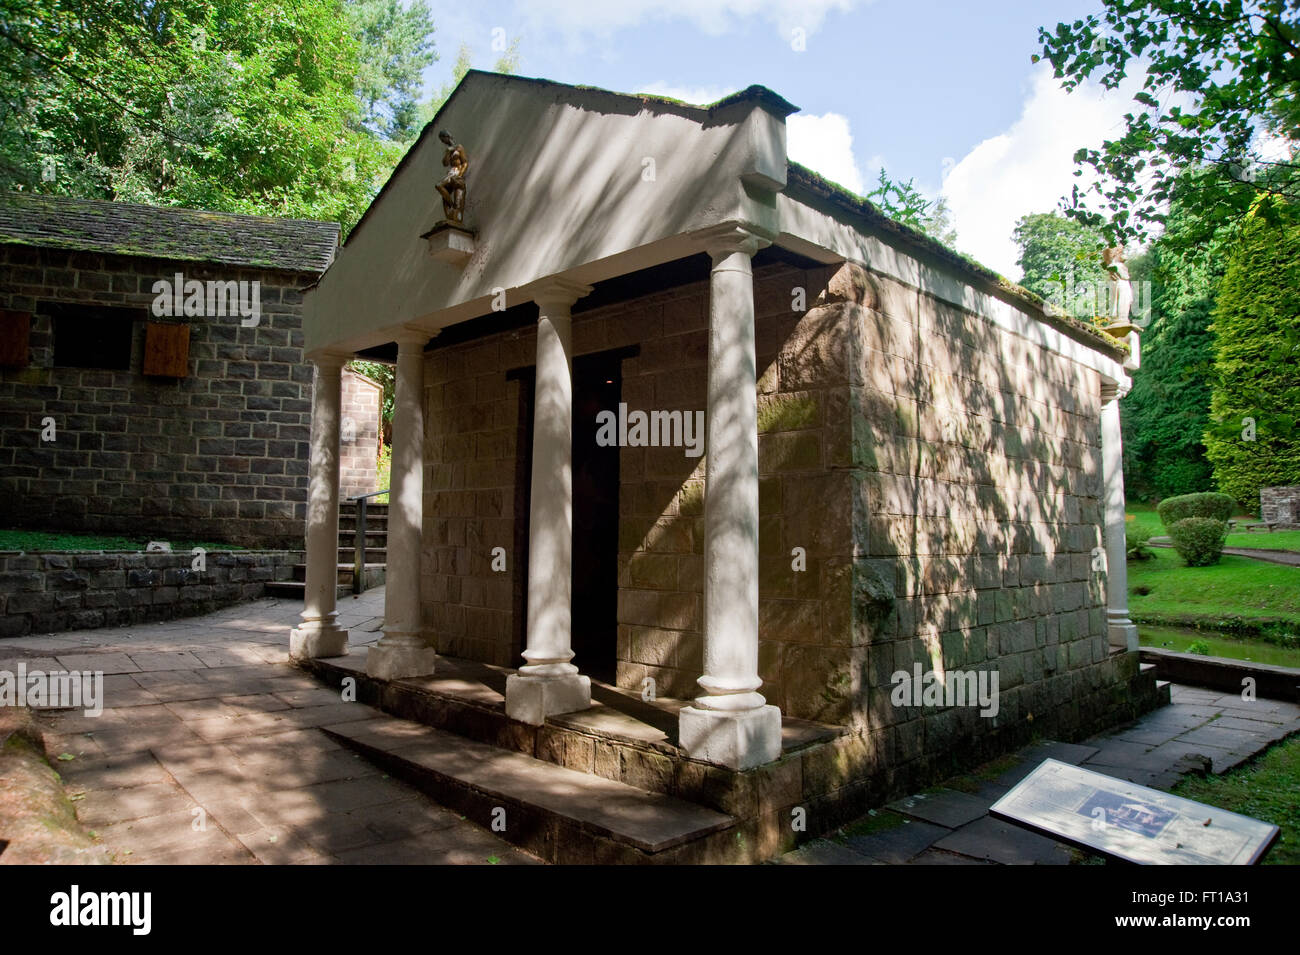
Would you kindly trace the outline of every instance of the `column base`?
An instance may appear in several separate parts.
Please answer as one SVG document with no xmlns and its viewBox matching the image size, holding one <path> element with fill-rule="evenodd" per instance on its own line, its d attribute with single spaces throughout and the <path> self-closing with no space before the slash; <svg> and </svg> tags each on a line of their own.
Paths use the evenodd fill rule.
<svg viewBox="0 0 1300 955">
<path fill-rule="evenodd" d="M 536 677 L 515 674 L 508 676 L 506 690 L 506 713 L 509 718 L 532 725 L 541 726 L 548 716 L 580 711 L 591 707 L 590 678 L 584 675 L 572 674 L 555 677 Z"/>
<path fill-rule="evenodd" d="M 691 757 L 734 770 L 742 771 L 776 760 L 781 754 L 781 717 L 779 707 L 769 704 L 754 709 L 738 711 L 723 711 L 684 707 L 679 714 L 679 744 Z"/>
<path fill-rule="evenodd" d="M 344 656 L 348 654 L 348 631 L 331 624 L 323 626 L 312 624 L 305 624 L 291 630 L 289 655 L 292 660 L 312 659 Z"/>
<path fill-rule="evenodd" d="M 368 676 L 389 681 L 435 674 L 436 651 L 418 638 L 405 635 L 394 640 L 386 636 L 368 650 L 366 661 L 366 672 Z"/>
<path fill-rule="evenodd" d="M 1120 621 L 1108 621 L 1108 639 L 1110 647 L 1123 648 L 1128 651 L 1137 651 L 1140 647 L 1137 627 L 1130 621 L 1126 619 Z"/>
</svg>

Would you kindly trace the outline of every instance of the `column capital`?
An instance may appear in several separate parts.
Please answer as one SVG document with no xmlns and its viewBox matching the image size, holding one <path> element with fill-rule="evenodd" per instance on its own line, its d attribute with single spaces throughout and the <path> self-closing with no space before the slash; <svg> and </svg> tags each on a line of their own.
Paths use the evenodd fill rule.
<svg viewBox="0 0 1300 955">
<path fill-rule="evenodd" d="M 1130 389 L 1128 385 L 1105 378 L 1101 378 L 1100 397 L 1103 404 L 1107 404 L 1125 397 Z"/>
<path fill-rule="evenodd" d="M 529 288 L 529 297 L 537 303 L 543 315 L 547 315 L 549 311 L 563 309 L 567 311 L 576 301 L 593 292 L 593 287 L 567 278 L 557 276 L 539 281 Z"/>
<path fill-rule="evenodd" d="M 741 252 L 752 257 L 756 252 L 772 243 L 773 236 L 747 225 L 736 222 L 727 222 L 693 233 L 691 237 L 710 255 L 715 265 L 722 259 L 729 255 Z"/>
<path fill-rule="evenodd" d="M 403 349 L 403 345 L 409 348 L 413 346 L 423 348 L 437 333 L 415 325 L 402 325 L 392 335 L 392 340 L 398 344 L 400 353 Z"/>
<path fill-rule="evenodd" d="M 318 368 L 324 371 L 341 369 L 344 364 L 351 360 L 353 356 L 350 353 L 326 350 L 315 350 L 305 356 Z"/>
</svg>

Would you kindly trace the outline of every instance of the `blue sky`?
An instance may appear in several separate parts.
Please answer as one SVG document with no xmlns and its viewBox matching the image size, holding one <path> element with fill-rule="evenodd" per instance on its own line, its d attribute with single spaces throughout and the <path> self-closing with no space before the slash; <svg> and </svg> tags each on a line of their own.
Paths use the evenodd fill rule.
<svg viewBox="0 0 1300 955">
<path fill-rule="evenodd" d="M 495 59 L 493 36 L 519 40 L 521 74 L 630 92 L 657 92 L 692 101 L 707 101 L 757 82 L 772 89 L 802 109 L 789 120 L 790 156 L 851 188 L 868 190 L 882 164 L 894 178 L 913 178 L 928 196 L 945 195 L 954 214 L 959 248 L 1013 279 L 1020 277 L 1009 235 L 1019 214 L 1050 210 L 1074 183 L 1072 152 L 1120 130 L 1131 92 L 1107 94 L 1087 86 L 1067 96 L 1045 66 L 1031 64 L 1039 27 L 1101 11 L 1100 0 L 601 0 L 491 0 L 470 4 L 431 0 L 440 58 L 427 77 L 434 88 L 448 82 L 458 46 L 469 44 L 476 67 L 490 69 Z"/>
</svg>

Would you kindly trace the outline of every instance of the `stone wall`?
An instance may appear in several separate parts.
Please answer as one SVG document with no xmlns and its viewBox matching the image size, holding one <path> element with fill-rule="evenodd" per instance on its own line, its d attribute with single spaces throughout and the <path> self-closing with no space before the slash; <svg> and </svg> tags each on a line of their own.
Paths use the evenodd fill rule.
<svg viewBox="0 0 1300 955">
<path fill-rule="evenodd" d="M 1260 489 L 1261 521 L 1271 523 L 1300 524 L 1300 486 L 1279 486 Z"/>
<path fill-rule="evenodd" d="M 763 694 L 787 715 L 847 726 L 863 764 L 895 767 L 899 779 L 922 781 L 980 756 L 987 758 L 1042 731 L 1073 738 L 1134 714 L 1139 706 L 1136 665 L 1109 655 L 1104 620 L 1105 572 L 1092 569 L 1101 540 L 1100 383 L 1096 373 L 929 296 L 858 267 L 807 270 L 771 264 L 755 272 L 760 478 L 760 672 Z M 518 482 L 528 479 L 521 384 L 505 372 L 534 362 L 535 330 L 526 327 L 434 351 L 426 368 L 426 525 L 422 591 L 427 638 L 443 652 L 502 665 L 518 665 L 519 562 L 527 524 L 516 512 Z M 621 450 L 617 683 L 635 688 L 651 677 L 660 696 L 693 697 L 702 668 L 704 458 L 688 458 L 681 448 L 625 448 Z M 705 410 L 708 283 L 702 282 L 574 315 L 574 355 L 636 345 L 639 352 L 623 361 L 622 399 L 631 410 Z M 920 663 L 924 671 L 997 671 L 1000 712 L 986 719 L 973 707 L 893 706 L 891 677 Z M 493 573 L 490 552 L 499 545 L 512 555 L 508 573 Z"/>
<path fill-rule="evenodd" d="M 102 531 L 275 546 L 300 545 L 305 517 L 312 367 L 302 359 L 301 291 L 314 275 L 217 267 L 113 255 L 0 245 L 0 308 L 32 313 L 28 367 L 0 369 L 0 525 Z M 242 327 L 240 316 L 176 319 L 190 324 L 188 375 L 182 379 L 143 376 L 144 330 L 154 298 L 153 283 L 179 272 L 187 279 L 260 281 L 261 319 L 256 327 Z M 77 303 L 136 307 L 128 371 L 54 366 L 53 324 L 45 303 Z M 42 440 L 43 420 L 53 418 L 55 439 Z"/>
<path fill-rule="evenodd" d="M 341 385 L 340 488 L 341 500 L 379 490 L 376 466 L 379 452 L 382 388 L 379 384 L 356 372 L 343 368 Z"/>
<path fill-rule="evenodd" d="M 263 596 L 267 581 L 290 580 L 303 552 L 285 551 L 247 552 L 207 551 L 202 569 L 194 569 L 195 554 L 187 553 L 64 552 L 56 553 L 0 553 L 0 637 L 133 624 L 197 615 L 230 604 Z"/>
</svg>

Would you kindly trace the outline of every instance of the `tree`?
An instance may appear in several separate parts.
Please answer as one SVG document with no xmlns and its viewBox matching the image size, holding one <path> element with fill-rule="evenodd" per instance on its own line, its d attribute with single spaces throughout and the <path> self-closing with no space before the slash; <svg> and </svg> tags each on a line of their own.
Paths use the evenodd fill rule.
<svg viewBox="0 0 1300 955">
<path fill-rule="evenodd" d="M 1136 288 L 1142 281 L 1151 283 L 1151 320 L 1142 338 L 1142 365 L 1133 374 L 1133 389 L 1120 406 L 1123 424 L 1126 487 L 1136 496 L 1160 498 L 1205 491 L 1213 486 L 1212 469 L 1205 452 L 1204 434 L 1208 425 L 1214 361 L 1211 320 L 1225 265 L 1223 246 L 1233 226 L 1221 224 L 1209 242 L 1203 243 L 1192 253 L 1187 234 L 1202 234 L 1206 227 L 1195 208 L 1183 199 L 1194 193 L 1198 172 L 1186 172 L 1174 193 L 1164 232 L 1144 254 L 1131 260 L 1130 271 Z"/>
<path fill-rule="evenodd" d="M 1219 489 L 1251 509 L 1258 507 L 1258 493 L 1261 487 L 1300 483 L 1300 436 L 1295 428 L 1300 401 L 1300 212 L 1273 199 L 1265 199 L 1276 206 L 1270 215 L 1255 214 L 1247 219 L 1233 243 L 1213 318 L 1215 369 L 1206 446 Z"/>
<path fill-rule="evenodd" d="M 1018 262 L 1022 271 L 1021 285 L 1071 313 L 1091 318 L 1099 313 L 1108 287 L 1108 277 L 1100 256 L 1106 243 L 1100 230 L 1052 212 L 1027 215 L 1017 220 L 1013 237 L 1020 251 Z"/>
<path fill-rule="evenodd" d="M 362 111 L 361 125 L 383 139 L 401 142 L 412 141 L 421 129 L 420 97 L 423 90 L 422 72 L 437 60 L 433 40 L 434 26 L 426 0 L 414 0 L 405 8 L 399 0 L 349 0 L 348 11 L 352 31 L 360 41 L 360 61 L 357 78 L 357 92 Z"/>
<path fill-rule="evenodd" d="M 879 170 L 877 187 L 866 195 L 867 199 L 879 207 L 883 213 L 896 221 L 913 228 L 950 247 L 956 244 L 957 236 L 951 220 L 951 214 L 945 199 L 928 200 L 914 185 L 914 180 L 910 179 L 905 182 L 892 180 L 883 167 Z"/>
<path fill-rule="evenodd" d="M 1103 14 L 1038 30 L 1041 50 L 1068 91 L 1097 75 L 1105 88 L 1114 89 L 1134 70 L 1146 75 L 1122 136 L 1076 152 L 1077 176 L 1089 166 L 1099 177 L 1088 189 L 1075 185 L 1065 214 L 1104 229 L 1110 244 L 1147 236 L 1164 220 L 1164 209 L 1186 169 L 1202 170 L 1185 199 L 1206 230 L 1188 234 L 1189 249 L 1212 236 L 1221 223 L 1242 220 L 1261 193 L 1300 199 L 1300 166 L 1294 146 L 1300 135 L 1300 60 L 1300 9 L 1294 0 L 1103 0 Z M 1270 136 L 1290 145 L 1281 159 L 1264 149 Z M 1100 201 L 1101 211 L 1087 205 L 1089 198 Z"/>
<path fill-rule="evenodd" d="M 120 0 L 0 0 L 5 5 L 0 27 L 0 188 L 229 211 L 339 221 L 346 231 L 358 219 L 401 153 L 366 127 L 361 105 L 362 62 L 382 60 L 356 33 L 341 0 L 196 0 L 167 4 Z M 402 113 L 410 58 L 386 72 L 368 73 L 364 86 L 380 115 L 392 107 Z M 381 73 L 394 85 L 384 94 Z"/>
</svg>

